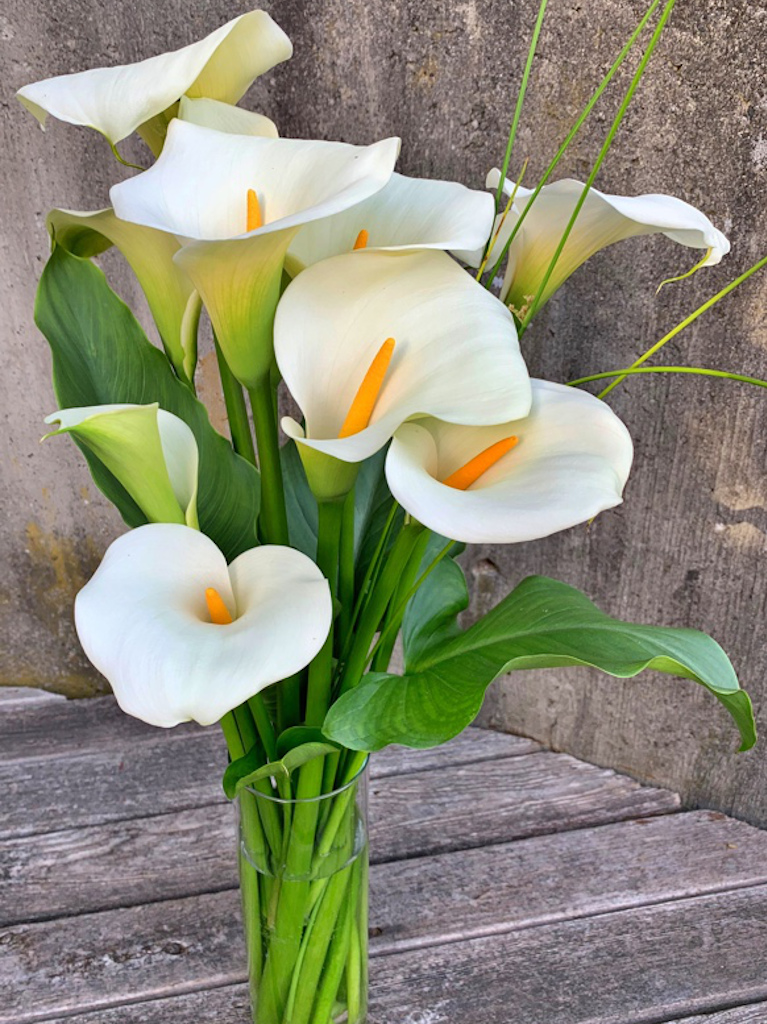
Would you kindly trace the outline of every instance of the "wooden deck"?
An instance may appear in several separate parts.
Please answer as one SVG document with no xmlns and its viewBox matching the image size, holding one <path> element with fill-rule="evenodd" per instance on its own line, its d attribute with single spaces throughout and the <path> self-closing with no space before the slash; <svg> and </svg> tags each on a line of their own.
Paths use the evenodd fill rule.
<svg viewBox="0 0 767 1024">
<path fill-rule="evenodd" d="M 624 776 L 542 749 L 532 741 L 474 729 L 435 752 L 386 751 L 372 763 L 371 1024 L 767 1024 L 767 834 L 714 811 L 681 811 L 675 793 L 639 785 Z M 40 1021 L 81 1024 L 247 1024 L 248 1014 L 236 882 L 232 811 L 219 788 L 225 752 L 217 730 L 153 730 L 120 714 L 110 697 L 76 704 L 42 696 L 0 701 L 0 1024 Z"/>
</svg>

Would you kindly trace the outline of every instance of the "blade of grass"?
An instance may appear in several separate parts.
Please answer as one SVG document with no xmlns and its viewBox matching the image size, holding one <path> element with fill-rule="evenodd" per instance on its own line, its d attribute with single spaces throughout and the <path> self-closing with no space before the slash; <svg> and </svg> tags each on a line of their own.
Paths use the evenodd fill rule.
<svg viewBox="0 0 767 1024">
<path fill-rule="evenodd" d="M 548 0 L 540 0 L 536 22 L 530 44 L 513 117 L 503 162 L 503 168 L 495 199 L 495 211 L 497 216 L 500 208 L 504 180 L 508 170 L 525 96 L 541 30 Z"/>
<path fill-rule="evenodd" d="M 699 367 L 679 366 L 660 366 L 646 367 L 645 366 L 601 372 L 566 382 L 568 386 L 579 386 L 588 382 L 620 376 L 624 377 L 636 374 L 671 373 L 702 375 L 711 377 L 729 379 L 767 388 L 767 381 L 757 378 L 740 374 Z"/>
<path fill-rule="evenodd" d="M 650 40 L 617 113 L 613 121 L 566 228 L 560 240 L 528 311 L 519 329 L 520 338 L 524 332 L 541 304 L 545 290 L 600 168 L 607 154 L 655 49 L 677 0 L 667 0 Z"/>
<path fill-rule="evenodd" d="M 684 319 L 652 346 L 631 365 L 632 369 L 640 366 L 660 350 L 666 343 L 672 339 L 701 315 L 712 307 L 756 272 L 767 264 L 767 255 L 731 282 Z M 625 374 L 613 381 L 599 394 L 598 398 L 603 398 L 608 394 L 625 379 Z"/>
<path fill-rule="evenodd" d="M 516 237 L 533 203 L 549 179 L 580 129 L 612 79 L 623 63 L 662 0 L 654 0 L 627 41 L 616 59 L 589 100 L 538 183 L 519 219 L 515 225 L 488 277 L 485 286 L 489 288 L 497 275 L 512 243 Z M 502 190 L 505 173 L 503 171 L 499 185 Z"/>
</svg>

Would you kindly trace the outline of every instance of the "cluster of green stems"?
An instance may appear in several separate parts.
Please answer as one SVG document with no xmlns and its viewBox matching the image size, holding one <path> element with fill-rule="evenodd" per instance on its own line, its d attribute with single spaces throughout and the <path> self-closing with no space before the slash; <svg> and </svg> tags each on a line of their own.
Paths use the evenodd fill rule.
<svg viewBox="0 0 767 1024">
<path fill-rule="evenodd" d="M 260 782 L 240 795 L 241 832 L 248 856 L 241 855 L 241 876 L 251 979 L 255 986 L 256 1024 L 330 1024 L 339 991 L 343 988 L 349 1024 L 363 1018 L 366 962 L 366 928 L 360 919 L 366 900 L 366 851 L 353 853 L 356 781 L 366 765 L 366 753 L 341 749 L 308 762 L 289 778 Z M 325 643 L 306 670 L 254 696 L 221 720 L 232 761 L 256 750 L 263 764 L 276 760 L 279 734 L 294 726 L 320 730 L 332 702 L 360 682 L 367 670 L 386 671 L 409 598 L 453 544 L 446 545 L 424 573 L 421 568 L 431 533 L 420 524 L 405 518 L 394 500 L 364 576 L 359 581 L 354 558 L 354 491 L 341 500 L 318 502 L 317 563 L 329 583 L 334 606 L 334 619 Z M 273 372 L 248 391 L 255 434 L 254 444 L 244 392 L 217 346 L 220 373 L 234 449 L 260 469 L 262 489 L 258 532 L 261 543 L 290 544 L 277 428 L 277 372 Z M 350 863 L 331 875 L 326 875 L 330 850 L 350 855 Z"/>
</svg>

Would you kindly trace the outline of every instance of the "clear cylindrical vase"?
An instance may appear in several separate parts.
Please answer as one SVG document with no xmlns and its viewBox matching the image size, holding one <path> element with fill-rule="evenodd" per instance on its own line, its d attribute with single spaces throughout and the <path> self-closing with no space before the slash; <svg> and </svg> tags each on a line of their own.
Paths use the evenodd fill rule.
<svg viewBox="0 0 767 1024">
<path fill-rule="evenodd" d="M 367 765 L 346 784 L 318 796 L 299 796 L 323 790 L 323 761 L 319 760 L 303 765 L 298 776 L 298 799 L 284 799 L 273 779 L 241 791 L 237 799 L 239 831 L 239 864 L 250 990 L 254 1024 L 365 1024 L 367 1005 L 368 870 Z"/>
</svg>

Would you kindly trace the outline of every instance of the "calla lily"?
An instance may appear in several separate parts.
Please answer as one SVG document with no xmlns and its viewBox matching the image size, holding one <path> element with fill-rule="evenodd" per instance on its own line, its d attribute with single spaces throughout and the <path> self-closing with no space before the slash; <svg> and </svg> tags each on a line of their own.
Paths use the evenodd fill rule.
<svg viewBox="0 0 767 1024">
<path fill-rule="evenodd" d="M 265 116 L 228 103 L 206 98 L 193 99 L 184 95 L 179 104 L 178 118 L 184 121 L 231 134 L 275 138 L 280 137 L 275 123 Z"/>
<path fill-rule="evenodd" d="M 305 225 L 292 243 L 286 261 L 286 269 L 292 277 L 314 262 L 351 251 L 362 233 L 366 248 L 393 250 L 415 248 L 451 250 L 469 250 L 484 246 L 493 225 L 494 204 L 490 194 L 474 191 L 456 182 L 411 178 L 394 173 L 386 186 L 369 199 L 331 217 Z"/>
<path fill-rule="evenodd" d="M 198 448 L 192 431 L 184 421 L 156 405 L 113 404 L 64 409 L 49 415 L 44 422 L 58 425 L 58 429 L 45 437 L 69 433 L 88 448 L 120 482 L 151 522 L 182 523 L 198 528 L 196 505 L 198 480 Z"/>
<path fill-rule="evenodd" d="M 270 684 L 294 674 L 308 664 L 323 645 L 331 624 L 332 605 L 328 584 L 314 563 L 299 551 L 277 545 L 249 549 L 227 566 L 225 556 L 207 536 L 179 524 L 147 524 L 120 537 L 110 546 L 97 572 L 79 593 L 74 607 L 78 636 L 89 659 L 111 684 L 120 707 L 127 713 L 159 727 L 170 727 L 190 719 L 207 726 Z"/>
<path fill-rule="evenodd" d="M 275 354 L 280 372 L 305 418 L 305 429 L 288 417 L 281 422 L 286 433 L 296 441 L 316 495 L 326 497 L 338 496 L 353 478 L 357 464 L 384 446 L 404 420 L 428 414 L 449 422 L 481 425 L 527 415 L 531 399 L 529 378 L 519 348 L 513 320 L 507 309 L 442 251 L 413 252 L 356 252 L 325 260 L 307 269 L 288 287 L 280 303 L 275 323 Z"/>
<path fill-rule="evenodd" d="M 386 459 L 385 474 L 393 496 L 414 518 L 436 532 L 465 543 L 511 543 L 538 539 L 589 520 L 602 511 L 620 504 L 634 453 L 629 431 L 608 406 L 590 394 L 551 382 L 532 380 L 532 407 L 527 417 L 494 426 L 462 427 L 430 419 L 404 424 L 395 434 Z"/>
<path fill-rule="evenodd" d="M 156 155 L 161 151 L 168 123 L 176 112 L 176 105 L 182 96 L 203 97 L 236 104 L 257 77 L 292 55 L 292 45 L 286 35 L 266 12 L 256 10 L 234 19 L 196 43 L 134 64 L 95 69 L 52 78 L 25 86 L 16 94 L 22 104 L 44 125 L 48 114 L 68 123 L 91 127 L 103 134 L 113 147 L 137 129 Z"/>
<path fill-rule="evenodd" d="M 171 123 L 163 153 L 151 169 L 112 188 L 111 198 L 118 217 L 175 235 L 186 241 L 174 259 L 193 281 L 203 300 L 231 370 L 244 385 L 253 387 L 267 375 L 273 360 L 271 324 L 279 296 L 284 259 L 289 245 L 302 225 L 343 211 L 370 197 L 388 182 L 399 151 L 399 139 L 388 139 L 365 148 L 330 142 L 259 138 L 223 133 L 176 119 Z"/>
<path fill-rule="evenodd" d="M 658 194 L 624 197 L 606 194 L 591 188 L 543 293 L 540 304 L 546 301 L 575 270 L 597 251 L 616 242 L 635 236 L 661 233 L 682 245 L 707 251 L 699 266 L 717 265 L 730 248 L 729 242 L 704 214 L 686 202 L 670 196 Z M 582 192 L 583 184 L 570 178 L 543 186 L 510 247 L 502 292 L 502 298 L 521 314 L 535 296 Z M 504 222 L 489 258 L 489 265 L 497 258 L 533 192 L 504 179 L 503 194 L 508 197 L 516 190 L 513 205 Z M 494 168 L 487 177 L 487 187 L 495 189 L 500 181 L 500 172 Z M 480 252 L 468 260 L 475 266 L 479 264 Z"/>
<path fill-rule="evenodd" d="M 173 257 L 180 247 L 175 237 L 161 231 L 120 220 L 111 208 L 92 212 L 83 212 L 55 209 L 48 215 L 48 227 L 53 240 L 77 256 L 90 258 L 107 250 L 113 245 L 119 249 L 133 270 L 143 290 L 168 357 L 181 378 L 189 381 L 193 380 L 197 354 L 197 330 L 202 302 L 191 281 L 184 271 L 174 263 Z"/>
</svg>

